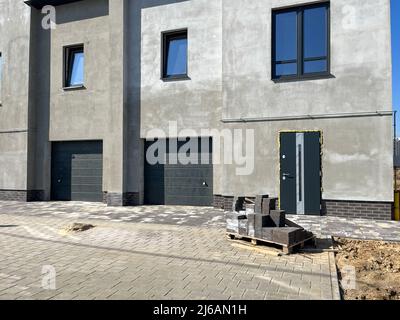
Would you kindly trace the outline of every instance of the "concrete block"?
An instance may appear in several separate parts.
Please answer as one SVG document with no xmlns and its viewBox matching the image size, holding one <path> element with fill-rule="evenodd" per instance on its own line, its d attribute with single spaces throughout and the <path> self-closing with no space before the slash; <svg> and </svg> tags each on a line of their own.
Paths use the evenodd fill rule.
<svg viewBox="0 0 400 320">
<path fill-rule="evenodd" d="M 224 210 L 229 211 L 231 210 L 234 211 L 236 210 L 232 210 L 233 206 L 234 198 L 233 196 L 224 196 L 223 199 L 223 206 Z"/>
<path fill-rule="evenodd" d="M 276 228 L 262 228 L 262 236 L 261 238 L 267 241 L 273 241 L 273 230 Z"/>
<path fill-rule="evenodd" d="M 303 229 L 301 229 L 288 227 L 286 228 L 275 228 L 273 231 L 273 241 L 280 244 L 290 246 L 300 241 L 297 240 L 301 238 L 303 233 Z"/>
<path fill-rule="evenodd" d="M 253 204 L 245 204 L 246 213 L 247 215 L 250 214 L 254 214 L 255 212 L 255 205 Z"/>
<path fill-rule="evenodd" d="M 255 219 L 257 221 L 255 221 L 257 228 L 274 227 L 275 227 L 275 225 L 273 221 L 269 215 L 256 214 Z"/>
<path fill-rule="evenodd" d="M 232 211 L 238 212 L 244 209 L 244 207 L 245 197 L 242 197 L 236 196 L 233 198 Z"/>
<path fill-rule="evenodd" d="M 225 218 L 228 219 L 235 219 L 240 220 L 247 219 L 247 218 L 246 214 L 235 212 L 229 212 L 225 213 Z"/>
<path fill-rule="evenodd" d="M 246 219 L 242 219 L 238 220 L 239 222 L 239 235 L 246 236 L 248 236 L 248 220 Z"/>
<path fill-rule="evenodd" d="M 247 215 L 248 225 L 247 223 L 248 229 L 248 236 L 255 237 L 256 237 L 256 229 L 255 220 L 256 214 L 249 214 Z"/>
<path fill-rule="evenodd" d="M 272 210 L 270 213 L 271 218 L 273 221 L 276 227 L 281 227 L 279 228 L 285 227 L 285 220 L 286 216 L 285 211 L 279 210 Z"/>
<path fill-rule="evenodd" d="M 275 210 L 277 206 L 277 198 L 264 198 L 262 201 L 262 213 L 265 214 L 270 214 L 271 210 Z"/>
<path fill-rule="evenodd" d="M 266 195 L 257 195 L 255 201 L 255 213 L 262 213 L 262 210 L 263 200 L 268 198 L 270 196 Z"/>
<path fill-rule="evenodd" d="M 239 232 L 239 221 L 241 220 L 245 220 L 248 218 L 244 215 L 241 215 L 237 213 L 233 212 L 229 212 L 225 214 L 226 221 L 227 227 L 226 225 L 227 231 L 227 232 L 236 233 L 238 234 Z"/>
</svg>

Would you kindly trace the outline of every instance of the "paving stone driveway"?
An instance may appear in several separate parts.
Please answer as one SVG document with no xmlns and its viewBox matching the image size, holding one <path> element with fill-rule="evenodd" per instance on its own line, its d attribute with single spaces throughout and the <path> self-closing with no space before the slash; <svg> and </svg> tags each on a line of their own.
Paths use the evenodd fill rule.
<svg viewBox="0 0 400 320">
<path fill-rule="evenodd" d="M 306 229 L 311 231 L 318 236 L 332 236 L 348 238 L 352 238 L 366 240 L 378 240 L 400 242 L 400 222 L 396 221 L 382 221 L 362 219 L 348 219 L 339 217 L 325 216 L 312 216 L 292 215 L 288 215 L 287 218 L 297 223 Z"/>
<path fill-rule="evenodd" d="M 99 204 L 54 204 L 50 203 L 22 204 L 0 201 L 0 299 L 243 299 L 339 299 L 335 265 L 331 254 L 326 253 L 293 255 L 279 257 L 236 246 L 226 238 L 221 222 L 222 212 L 211 209 L 158 207 L 126 208 L 106 208 Z M 59 231 L 71 222 L 86 222 L 97 225 L 94 229 L 78 234 L 66 234 Z M 115 211 L 123 210 L 125 215 L 135 217 L 131 223 L 117 220 Z M 146 220 L 145 214 L 137 218 L 138 213 L 147 212 L 149 218 L 155 219 L 164 212 L 165 222 L 156 224 L 156 220 Z M 53 267 L 56 273 L 54 290 L 47 286 L 52 284 L 50 275 Z M 91 216 L 82 216 L 85 207 Z M 99 215 L 110 219 L 95 217 L 97 211 Z"/>
<path fill-rule="evenodd" d="M 119 222 L 153 223 L 179 225 L 225 227 L 225 224 L 223 211 L 212 208 L 189 207 L 179 206 L 148 206 L 126 207 L 109 207 L 103 204 L 98 203 L 80 202 L 31 202 L 29 203 L 0 201 L 0 213 L 15 214 L 29 216 L 52 217 L 79 219 L 97 219 L 106 221 Z"/>
</svg>

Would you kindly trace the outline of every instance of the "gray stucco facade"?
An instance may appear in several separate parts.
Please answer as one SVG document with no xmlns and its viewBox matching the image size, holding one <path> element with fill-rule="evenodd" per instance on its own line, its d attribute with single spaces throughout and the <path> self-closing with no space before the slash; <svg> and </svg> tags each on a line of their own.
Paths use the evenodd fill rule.
<svg viewBox="0 0 400 320">
<path fill-rule="evenodd" d="M 322 213 L 343 216 L 390 219 L 393 199 L 393 153 L 390 6 L 390 0 L 330 0 L 330 78 L 278 83 L 271 80 L 271 10 L 278 8 L 304 4 L 308 1 L 288 0 L 93 0 L 74 1 L 56 6 L 56 29 L 46 31 L 40 26 L 44 16 L 39 9 L 27 5 L 22 1 L 0 0 L 0 49 L 3 59 L 0 117 L 0 199 L 51 200 L 51 147 L 53 142 L 72 141 L 102 141 L 103 149 L 102 183 L 105 201 L 110 205 L 138 205 L 144 203 L 145 165 L 144 139 L 150 136 L 158 138 L 155 129 L 167 132 L 166 138 L 176 138 L 179 134 L 167 133 L 171 122 L 176 123 L 178 130 L 191 129 L 194 136 L 201 136 L 202 129 L 227 130 L 254 130 L 254 169 L 251 174 L 239 175 L 235 164 L 213 164 L 213 193 L 219 204 L 221 199 L 239 195 L 251 197 L 261 194 L 280 197 L 279 133 L 286 131 L 317 131 L 321 133 Z M 185 28 L 188 33 L 188 79 L 184 81 L 161 81 L 160 76 L 162 56 L 161 32 Z M 83 43 L 85 50 L 85 85 L 78 90 L 66 90 L 63 86 L 63 47 Z M 218 148 L 214 137 L 214 157 L 222 157 L 223 150 Z M 31 1 L 45 4 L 53 1 Z"/>
</svg>

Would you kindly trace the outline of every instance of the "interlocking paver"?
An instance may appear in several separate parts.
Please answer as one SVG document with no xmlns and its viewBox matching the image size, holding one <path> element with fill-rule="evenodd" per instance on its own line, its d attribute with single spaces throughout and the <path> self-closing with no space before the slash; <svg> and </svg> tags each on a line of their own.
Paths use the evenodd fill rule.
<svg viewBox="0 0 400 320">
<path fill-rule="evenodd" d="M 201 209 L 156 207 L 149 209 L 149 216 L 155 217 L 168 211 L 162 223 L 142 223 L 140 219 L 145 219 L 146 207 L 134 208 L 110 209 L 110 215 L 102 205 L 87 204 L 89 213 L 83 213 L 85 204 L 4 204 L 0 202 L 0 243 L 2 250 L 0 261 L 0 299 L 221 299 L 325 299 L 340 298 L 334 291 L 339 289 L 333 285 L 331 281 L 338 281 L 331 275 L 336 272 L 327 253 L 276 257 L 235 246 L 225 237 L 224 229 L 211 213 L 212 209 Z M 58 231 L 72 222 L 89 222 L 97 226 L 81 234 L 63 234 Z M 56 272 L 55 280 L 56 290 L 48 290 L 42 287 L 44 277 L 49 276 L 41 270 L 45 265 L 54 267 Z M 126 216 L 123 222 L 109 222 L 96 216 L 96 207 L 100 217 L 107 215 L 118 221 L 118 213 Z M 170 222 L 180 216 L 181 226 Z M 192 217 L 183 223 L 182 217 Z M 134 217 L 127 223 L 127 217 Z M 218 222 L 212 225 L 211 220 Z"/>
</svg>

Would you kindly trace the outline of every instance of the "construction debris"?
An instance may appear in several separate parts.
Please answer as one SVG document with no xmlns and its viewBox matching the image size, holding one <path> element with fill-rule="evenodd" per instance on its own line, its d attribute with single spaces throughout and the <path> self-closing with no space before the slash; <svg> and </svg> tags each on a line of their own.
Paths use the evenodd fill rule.
<svg viewBox="0 0 400 320">
<path fill-rule="evenodd" d="M 400 243 L 379 241 L 352 240 L 350 239 L 336 238 L 335 243 L 337 251 L 336 259 L 343 298 L 346 300 L 400 300 Z"/>
<path fill-rule="evenodd" d="M 70 225 L 63 229 L 63 231 L 68 233 L 77 232 L 82 232 L 86 231 L 95 227 L 96 226 L 94 226 L 90 224 L 78 223 L 74 223 Z"/>
<path fill-rule="evenodd" d="M 255 197 L 255 201 L 249 201 L 249 199 L 244 197 L 235 197 L 233 207 L 235 211 L 226 213 L 227 233 L 232 239 L 241 238 L 251 240 L 254 244 L 258 241 L 280 245 L 287 253 L 291 253 L 292 249 L 298 245 L 303 246 L 306 241 L 315 238 L 312 233 L 286 219 L 285 211 L 277 210 L 276 205 L 277 202 L 275 198 L 269 198 L 268 195 L 260 195 Z"/>
</svg>

